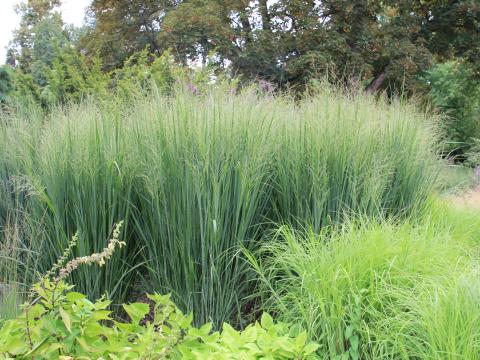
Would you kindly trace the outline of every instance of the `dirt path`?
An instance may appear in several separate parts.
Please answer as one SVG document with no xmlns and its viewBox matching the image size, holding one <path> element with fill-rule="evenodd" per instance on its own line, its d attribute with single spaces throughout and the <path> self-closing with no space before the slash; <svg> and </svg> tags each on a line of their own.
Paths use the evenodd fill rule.
<svg viewBox="0 0 480 360">
<path fill-rule="evenodd" d="M 457 205 L 473 207 L 477 209 L 480 209 L 480 185 L 475 188 L 467 191 L 461 194 L 451 195 L 448 198 L 448 200 Z"/>
</svg>

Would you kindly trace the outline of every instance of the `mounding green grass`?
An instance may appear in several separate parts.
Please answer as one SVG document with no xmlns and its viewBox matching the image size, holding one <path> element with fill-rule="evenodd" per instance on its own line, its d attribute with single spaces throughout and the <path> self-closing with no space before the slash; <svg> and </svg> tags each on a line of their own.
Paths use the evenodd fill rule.
<svg viewBox="0 0 480 360">
<path fill-rule="evenodd" d="M 317 236 L 312 231 L 296 231 L 286 226 L 281 228 L 274 239 L 257 254 L 248 257 L 261 278 L 259 294 L 266 310 L 276 314 L 280 320 L 302 325 L 315 340 L 321 343 L 321 353 L 325 359 L 333 359 L 349 353 L 365 359 L 480 359 L 480 243 L 478 239 L 480 228 L 479 214 L 435 205 L 422 221 L 402 222 L 366 220 L 354 221 L 335 229 L 330 229 Z"/>
<path fill-rule="evenodd" d="M 262 95 L 255 89 L 247 89 L 235 96 L 227 89 L 218 88 L 199 96 L 180 89 L 171 98 L 154 93 L 128 103 L 117 100 L 100 104 L 89 101 L 54 111 L 46 117 L 34 110 L 2 115 L 0 126 L 0 243 L 5 241 L 4 231 L 15 224 L 24 263 L 32 264 L 20 282 L 29 282 L 33 271 L 46 272 L 60 255 L 74 233 L 80 233 L 76 257 L 97 252 L 103 248 L 115 222 L 125 220 L 122 237 L 128 244 L 101 269 L 87 268 L 78 271 L 70 281 L 91 298 L 98 298 L 105 290 L 116 303 L 124 302 L 141 281 L 146 291 L 172 292 L 175 302 L 185 311 L 194 311 L 196 324 L 211 320 L 217 325 L 226 320 L 233 321 L 241 317 L 241 300 L 250 293 L 250 271 L 239 248 L 255 250 L 274 223 L 287 223 L 299 228 L 311 225 L 316 233 L 328 224 L 337 223 L 351 213 L 373 216 L 400 216 L 421 210 L 431 190 L 435 179 L 434 132 L 425 116 L 401 101 L 386 102 L 362 95 L 352 96 L 326 88 L 300 101 L 281 96 Z"/>
</svg>

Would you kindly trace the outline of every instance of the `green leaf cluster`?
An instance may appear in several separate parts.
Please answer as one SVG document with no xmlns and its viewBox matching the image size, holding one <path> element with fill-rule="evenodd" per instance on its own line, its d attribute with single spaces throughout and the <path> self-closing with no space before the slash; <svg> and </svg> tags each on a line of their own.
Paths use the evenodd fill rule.
<svg viewBox="0 0 480 360">
<path fill-rule="evenodd" d="M 278 85 L 289 85 L 300 89 L 320 74 L 330 73 L 334 78 L 353 81 L 357 86 L 364 84 L 371 93 L 380 89 L 397 90 L 407 89 L 413 90 L 419 85 L 416 76 L 430 67 L 435 57 L 443 62 L 458 56 L 479 67 L 479 8 L 475 1 L 467 0 L 449 2 L 436 0 L 431 1 L 409 0 L 393 1 L 389 0 L 357 1 L 333 0 L 323 1 L 287 0 L 268 1 L 226 0 L 133 0 L 127 1 L 93 0 L 89 9 L 90 25 L 79 46 L 88 54 L 99 54 L 108 69 L 122 67 L 126 59 L 145 48 L 155 57 L 170 49 L 176 60 L 182 64 L 215 62 L 248 80 L 260 78 Z M 215 51 L 216 57 L 208 56 Z"/>
<path fill-rule="evenodd" d="M 110 302 L 104 298 L 91 303 L 83 294 L 71 291 L 73 287 L 64 283 L 45 280 L 32 288 L 33 300 L 24 307 L 23 314 L 15 319 L 4 322 L 0 330 L 0 358 L 5 359 L 17 358 L 24 359 L 196 359 L 298 359 L 314 359 L 319 345 L 308 341 L 307 333 L 291 328 L 283 323 L 275 323 L 270 315 L 264 313 L 259 322 L 250 325 L 242 331 L 238 331 L 224 323 L 222 332 L 212 332 L 212 324 L 208 323 L 199 328 L 192 327 L 192 314 L 186 315 L 181 312 L 170 299 L 169 295 L 148 295 L 147 301 L 123 305 L 123 309 L 128 316 L 129 321 L 119 321 L 112 318 L 109 308 Z"/>
<path fill-rule="evenodd" d="M 474 70 L 464 62 L 458 61 L 449 62 L 438 64 L 428 71 L 423 77 L 423 79 L 429 87 L 429 95 L 432 105 L 443 114 L 444 137 L 446 141 L 445 152 L 458 157 L 463 158 L 467 155 L 475 148 L 476 140 L 480 138 L 480 86 L 476 78 Z"/>
</svg>

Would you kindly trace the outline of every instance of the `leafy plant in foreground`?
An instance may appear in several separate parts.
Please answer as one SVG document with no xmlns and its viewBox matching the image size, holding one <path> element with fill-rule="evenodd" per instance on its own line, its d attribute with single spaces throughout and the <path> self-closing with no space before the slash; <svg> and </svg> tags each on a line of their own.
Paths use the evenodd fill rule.
<svg viewBox="0 0 480 360">
<path fill-rule="evenodd" d="M 103 298 L 92 303 L 84 294 L 71 291 L 73 287 L 62 280 L 80 265 L 96 263 L 101 266 L 109 259 L 116 247 L 124 244 L 118 240 L 120 225 L 116 226 L 112 239 L 103 252 L 80 258 L 76 258 L 63 265 L 76 243 L 75 237 L 55 266 L 33 287 L 29 301 L 24 307 L 24 313 L 16 319 L 6 321 L 0 329 L 0 358 L 47 359 L 180 359 L 255 359 L 259 358 L 282 359 L 314 359 L 318 345 L 308 341 L 306 332 L 295 331 L 282 323 L 275 323 L 267 313 L 263 314 L 260 323 L 256 322 L 240 332 L 223 323 L 223 332 L 212 332 L 212 324 L 208 323 L 199 328 L 192 327 L 193 316 L 183 314 L 170 299 L 170 295 L 148 295 L 149 303 L 140 303 L 124 304 L 123 308 L 131 321 L 121 322 L 113 319 L 108 308 L 111 302 Z"/>
</svg>

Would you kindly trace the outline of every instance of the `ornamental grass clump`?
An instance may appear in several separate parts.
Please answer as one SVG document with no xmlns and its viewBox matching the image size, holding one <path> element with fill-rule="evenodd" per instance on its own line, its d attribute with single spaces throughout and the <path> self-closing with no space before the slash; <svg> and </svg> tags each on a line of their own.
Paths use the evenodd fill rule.
<svg viewBox="0 0 480 360">
<path fill-rule="evenodd" d="M 280 229 L 275 238 L 263 246 L 260 252 L 248 257 L 260 276 L 259 294 L 263 310 L 277 314 L 279 320 L 302 326 L 314 340 L 319 342 L 323 358 L 384 359 L 480 359 L 480 324 L 479 229 L 478 212 L 473 216 L 455 218 L 450 211 L 439 211 L 450 216 L 446 225 L 444 216 L 437 218 L 439 209 L 418 224 L 413 220 L 407 223 L 372 221 L 365 218 L 319 234 L 297 231 L 285 226 Z"/>
<path fill-rule="evenodd" d="M 75 232 L 79 231 L 78 242 L 71 254 L 78 258 L 103 251 L 103 243 L 116 219 L 124 219 L 123 236 L 127 245 L 120 252 L 115 252 L 104 267 L 82 267 L 71 275 L 71 281 L 92 299 L 107 292 L 114 303 L 122 303 L 135 288 L 142 287 L 150 291 L 169 292 L 182 310 L 195 313 L 195 324 L 213 321 L 216 327 L 226 320 L 240 323 L 244 315 L 243 298 L 251 293 L 252 274 L 239 248 L 256 249 L 277 222 L 300 228 L 311 225 L 316 233 L 330 223 L 341 223 L 345 216 L 354 213 L 385 217 L 410 214 L 422 208 L 432 188 L 435 177 L 435 131 L 427 117 L 399 100 L 374 99 L 362 94 L 354 96 L 325 88 L 299 101 L 284 95 L 263 94 L 257 89 L 247 88 L 236 94 L 220 87 L 195 94 L 181 87 L 169 98 L 154 92 L 127 103 L 117 99 L 99 104 L 89 100 L 42 116 L 33 109 L 29 115 L 8 114 L 0 127 L 0 229 L 13 219 L 20 224 L 21 236 L 35 261 L 35 270 L 43 273 L 53 266 Z"/>
</svg>

